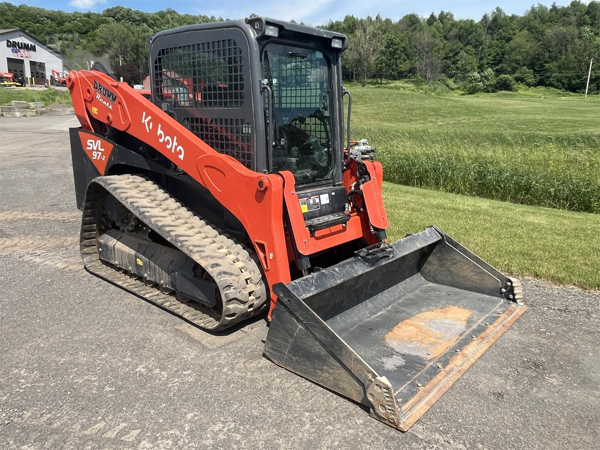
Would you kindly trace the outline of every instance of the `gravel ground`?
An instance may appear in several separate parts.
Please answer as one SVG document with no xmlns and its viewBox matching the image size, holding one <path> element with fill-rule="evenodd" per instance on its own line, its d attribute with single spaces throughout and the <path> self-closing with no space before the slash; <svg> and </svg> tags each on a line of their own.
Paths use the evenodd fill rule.
<svg viewBox="0 0 600 450">
<path fill-rule="evenodd" d="M 278 367 L 261 357 L 267 327 L 261 318 L 220 337 L 207 334 L 165 312 L 83 271 L 78 255 L 79 212 L 75 209 L 67 128 L 78 124 L 73 116 L 65 112 L 28 119 L 0 118 L 0 322 L 0 449 L 119 448 L 288 448 L 543 449 L 598 449 L 600 422 L 600 360 L 599 356 L 600 294 L 567 287 L 559 287 L 535 280 L 523 280 L 529 311 L 406 433 L 400 433 L 370 418 L 362 409 L 340 397 Z"/>
</svg>

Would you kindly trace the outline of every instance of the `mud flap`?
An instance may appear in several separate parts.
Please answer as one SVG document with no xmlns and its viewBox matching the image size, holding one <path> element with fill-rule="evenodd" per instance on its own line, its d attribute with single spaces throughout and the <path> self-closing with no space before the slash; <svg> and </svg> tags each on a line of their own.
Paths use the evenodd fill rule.
<svg viewBox="0 0 600 450">
<path fill-rule="evenodd" d="M 274 290 L 278 297 L 263 354 L 275 363 L 367 407 L 375 418 L 402 431 L 408 430 L 415 422 L 489 347 L 525 310 L 520 283 L 505 276 L 435 227 L 430 228 L 392 244 L 384 257 L 374 260 L 358 255 L 334 266 L 287 284 L 274 285 Z"/>
</svg>

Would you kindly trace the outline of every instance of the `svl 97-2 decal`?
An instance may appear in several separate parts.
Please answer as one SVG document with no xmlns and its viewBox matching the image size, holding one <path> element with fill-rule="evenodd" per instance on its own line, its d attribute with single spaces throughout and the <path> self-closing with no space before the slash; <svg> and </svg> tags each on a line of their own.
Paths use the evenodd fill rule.
<svg viewBox="0 0 600 450">
<path fill-rule="evenodd" d="M 79 135 L 84 150 L 101 175 L 105 175 L 106 166 L 110 155 L 114 146 L 109 142 L 95 135 L 90 134 L 80 130 Z"/>
</svg>

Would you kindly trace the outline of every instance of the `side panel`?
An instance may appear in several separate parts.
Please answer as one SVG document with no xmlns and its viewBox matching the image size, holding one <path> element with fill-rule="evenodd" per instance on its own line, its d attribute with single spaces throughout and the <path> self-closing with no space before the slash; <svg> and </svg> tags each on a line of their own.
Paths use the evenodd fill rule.
<svg viewBox="0 0 600 450">
<path fill-rule="evenodd" d="M 323 230 L 312 237 L 306 226 L 298 196 L 302 194 L 296 193 L 293 174 L 285 170 L 281 175 L 285 181 L 284 184 L 284 195 L 286 207 L 289 215 L 292 234 L 296 247 L 301 254 L 306 255 L 311 255 L 363 237 L 363 229 L 360 217 L 357 213 L 353 213 L 345 226 L 339 225 Z"/>
</svg>

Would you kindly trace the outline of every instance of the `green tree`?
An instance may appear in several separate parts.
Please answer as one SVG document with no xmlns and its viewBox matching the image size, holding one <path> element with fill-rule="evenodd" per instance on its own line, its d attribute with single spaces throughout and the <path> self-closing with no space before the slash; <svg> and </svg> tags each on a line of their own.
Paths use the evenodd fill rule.
<svg viewBox="0 0 600 450">
<path fill-rule="evenodd" d="M 422 25 L 422 21 L 420 17 L 416 14 L 408 14 L 398 21 L 398 26 L 401 31 L 410 32 L 414 32 L 418 30 Z"/>
<path fill-rule="evenodd" d="M 409 67 L 409 63 L 407 55 L 408 39 L 406 35 L 402 34 L 398 34 L 386 33 L 382 38 L 382 47 L 376 62 L 376 68 L 378 76 L 383 80 L 395 79 L 399 77 L 403 72 L 407 72 Z"/>
<path fill-rule="evenodd" d="M 483 91 L 486 92 L 493 92 L 494 89 L 496 84 L 496 78 L 494 72 L 491 68 L 488 68 L 481 73 L 481 81 L 483 85 Z"/>
<path fill-rule="evenodd" d="M 506 46 L 504 58 L 501 71 L 508 73 L 514 73 L 521 67 L 526 66 L 530 66 L 536 49 L 536 44 L 532 36 L 527 30 L 520 31 Z"/>
<path fill-rule="evenodd" d="M 519 83 L 525 84 L 526 86 L 531 87 L 535 85 L 535 78 L 533 70 L 529 69 L 525 67 L 521 67 L 514 75 L 514 80 Z"/>
<path fill-rule="evenodd" d="M 496 80 L 495 85 L 495 90 L 498 91 L 508 91 L 510 92 L 515 91 L 514 82 L 513 78 L 509 75 L 504 74 L 499 76 Z"/>
<path fill-rule="evenodd" d="M 365 86 L 369 77 L 375 72 L 377 60 L 382 49 L 381 21 L 376 19 L 374 20 L 369 17 L 365 20 L 361 21 L 350 41 L 350 47 L 346 52 L 346 60 L 353 73 L 354 78 Z"/>
<path fill-rule="evenodd" d="M 449 75 L 454 78 L 458 81 L 465 81 L 468 75 L 478 70 L 478 64 L 474 49 L 470 45 L 461 50 L 457 57 L 455 62 L 449 71 Z"/>
<path fill-rule="evenodd" d="M 103 49 L 108 55 L 110 63 L 114 71 L 118 72 L 117 67 L 125 66 L 131 63 L 136 66 L 140 75 L 140 79 L 136 82 L 141 83 L 143 79 L 148 73 L 148 65 L 147 61 L 148 53 L 148 40 L 152 33 L 151 29 L 145 25 L 141 26 L 136 26 L 126 22 L 111 22 L 101 26 L 98 30 L 97 35 L 97 40 L 99 48 Z M 133 73 L 130 69 L 128 73 Z"/>
<path fill-rule="evenodd" d="M 587 10 L 586 10 L 585 14 L 589 19 L 589 25 L 594 28 L 600 27 L 600 2 L 596 1 L 590 1 L 587 6 Z"/>
<path fill-rule="evenodd" d="M 468 74 L 462 88 L 466 91 L 465 92 L 469 94 L 473 94 L 484 91 L 484 86 L 480 76 L 478 72 L 473 72 Z"/>
<path fill-rule="evenodd" d="M 429 83 L 433 82 L 440 75 L 442 67 L 440 59 L 440 52 L 442 45 L 440 41 L 434 37 L 428 28 L 424 28 L 413 35 L 413 43 L 417 59 L 417 73 Z"/>
</svg>

